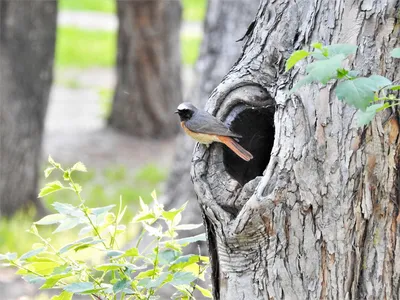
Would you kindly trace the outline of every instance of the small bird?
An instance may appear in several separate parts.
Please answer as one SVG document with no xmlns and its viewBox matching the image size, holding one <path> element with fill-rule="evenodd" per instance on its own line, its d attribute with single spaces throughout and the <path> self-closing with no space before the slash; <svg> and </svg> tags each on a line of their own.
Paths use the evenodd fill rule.
<svg viewBox="0 0 400 300">
<path fill-rule="evenodd" d="M 175 113 L 179 114 L 181 125 L 185 132 L 192 138 L 208 147 L 213 142 L 219 142 L 224 144 L 245 161 L 249 161 L 253 158 L 252 154 L 243 148 L 234 138 L 241 138 L 241 136 L 233 132 L 222 122 L 204 110 L 198 109 L 190 103 L 184 102 L 179 105 Z"/>
</svg>

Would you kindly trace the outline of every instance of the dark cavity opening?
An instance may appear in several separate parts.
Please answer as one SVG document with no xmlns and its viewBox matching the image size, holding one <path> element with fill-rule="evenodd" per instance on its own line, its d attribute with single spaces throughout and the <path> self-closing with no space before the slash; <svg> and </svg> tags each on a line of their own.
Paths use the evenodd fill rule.
<svg viewBox="0 0 400 300">
<path fill-rule="evenodd" d="M 270 156 L 274 141 L 274 136 L 275 132 L 274 125 L 274 115 L 275 109 L 274 105 L 262 107 L 251 107 L 243 105 L 238 105 L 231 111 L 226 119 L 227 124 L 233 132 L 240 134 L 243 137 L 238 141 L 243 147 L 253 155 L 253 159 L 248 162 L 244 161 L 224 145 L 223 152 L 223 161 L 227 172 L 241 184 L 243 185 L 258 176 L 262 175 L 270 159 Z"/>
</svg>

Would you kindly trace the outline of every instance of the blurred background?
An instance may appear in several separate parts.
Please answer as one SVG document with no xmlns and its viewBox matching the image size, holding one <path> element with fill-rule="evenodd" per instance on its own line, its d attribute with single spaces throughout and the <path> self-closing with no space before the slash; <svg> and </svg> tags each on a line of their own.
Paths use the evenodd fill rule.
<svg viewBox="0 0 400 300">
<path fill-rule="evenodd" d="M 87 167 L 89 172 L 76 174 L 74 179 L 82 185 L 87 206 L 96 207 L 119 203 L 120 196 L 130 209 L 125 216 L 126 224 L 132 218 L 141 196 L 145 202 L 150 202 L 150 193 L 155 189 L 167 207 L 179 207 L 186 201 L 194 199 L 189 172 L 193 142 L 179 133 L 179 121 L 174 112 L 180 102 L 189 101 L 203 107 L 208 96 L 239 56 L 243 44 L 236 42 L 243 37 L 257 10 L 258 0 L 88 0 L 28 1 L 0 0 L 0 253 L 10 252 L 25 253 L 36 242 L 35 237 L 25 231 L 39 217 L 53 212 L 52 202 L 75 202 L 73 193 L 63 192 L 52 194 L 43 199 L 37 199 L 38 192 L 45 183 L 44 173 L 49 153 L 57 161 L 68 167 L 81 160 Z M 9 269 L 0 269 L 0 292 L 4 299 L 49 299 L 33 286 L 25 284 Z M 200 213 L 195 201 L 191 201 L 185 222 L 201 223 Z M 68 231 L 61 236 L 52 236 L 53 243 L 65 244 L 67 240 L 77 238 Z M 138 232 L 133 227 L 124 238 L 128 242 Z M 43 229 L 42 235 L 51 236 L 51 230 Z M 54 176 L 45 180 L 60 180 Z"/>
</svg>

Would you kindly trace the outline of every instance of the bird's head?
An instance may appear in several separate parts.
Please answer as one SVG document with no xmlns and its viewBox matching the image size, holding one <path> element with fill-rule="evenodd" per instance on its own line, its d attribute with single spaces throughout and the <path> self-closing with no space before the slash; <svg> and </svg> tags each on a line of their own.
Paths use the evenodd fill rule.
<svg viewBox="0 0 400 300">
<path fill-rule="evenodd" d="M 186 121 L 190 119 L 197 110 L 197 108 L 193 105 L 191 103 L 186 102 L 182 103 L 178 106 L 176 111 L 174 112 L 178 114 L 181 120 L 182 121 Z"/>
</svg>

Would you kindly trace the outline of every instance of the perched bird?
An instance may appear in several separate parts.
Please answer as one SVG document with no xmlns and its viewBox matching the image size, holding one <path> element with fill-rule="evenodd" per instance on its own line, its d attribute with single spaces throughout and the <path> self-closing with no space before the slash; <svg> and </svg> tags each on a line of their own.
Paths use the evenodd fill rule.
<svg viewBox="0 0 400 300">
<path fill-rule="evenodd" d="M 245 161 L 249 161 L 253 158 L 252 154 L 243 148 L 234 138 L 241 138 L 241 136 L 233 132 L 222 122 L 204 110 L 198 109 L 190 103 L 184 102 L 179 105 L 175 113 L 179 114 L 181 125 L 185 132 L 191 137 L 197 141 L 208 146 L 213 142 L 219 142 L 224 144 Z"/>
</svg>

